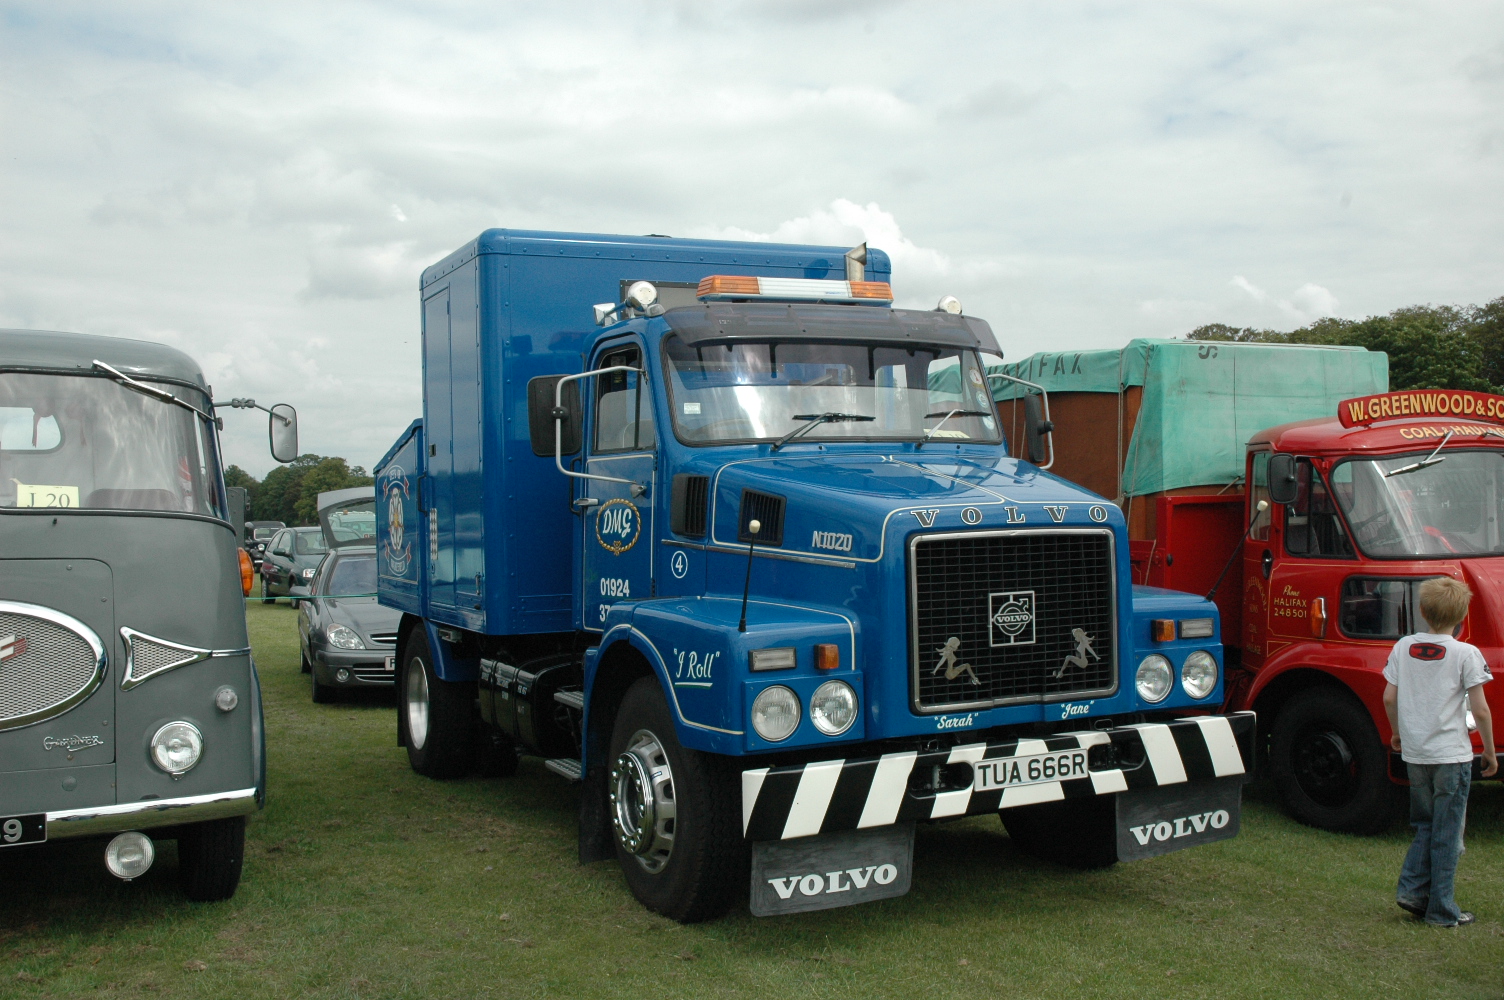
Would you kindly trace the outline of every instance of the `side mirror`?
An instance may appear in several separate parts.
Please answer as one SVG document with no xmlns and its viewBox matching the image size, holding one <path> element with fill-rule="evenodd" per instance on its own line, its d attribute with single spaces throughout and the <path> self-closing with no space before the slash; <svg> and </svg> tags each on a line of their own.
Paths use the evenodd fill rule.
<svg viewBox="0 0 1504 1000">
<path fill-rule="evenodd" d="M 1298 494 L 1298 483 L 1296 475 L 1296 461 L 1293 455 L 1285 454 L 1276 454 L 1270 457 L 1268 465 L 1268 488 L 1270 500 L 1277 504 L 1289 504 L 1295 502 Z"/>
<path fill-rule="evenodd" d="M 277 404 L 270 408 L 269 429 L 270 450 L 273 457 L 279 463 L 290 463 L 298 457 L 298 435 L 296 410 L 288 404 Z"/>
<path fill-rule="evenodd" d="M 1054 430 L 1053 422 L 1045 419 L 1040 396 L 1028 395 L 1024 398 L 1025 432 L 1025 441 L 1028 459 L 1033 464 L 1042 465 L 1049 456 L 1049 443 L 1046 439 Z"/>
<path fill-rule="evenodd" d="M 565 376 L 550 375 L 532 378 L 528 384 L 528 409 L 530 442 L 534 454 L 540 457 L 552 457 L 555 453 L 555 421 L 553 413 L 557 383 Z M 562 422 L 562 444 L 560 450 L 561 455 L 573 455 L 581 449 L 582 409 L 578 382 L 572 381 L 565 384 L 561 396 L 565 416 Z"/>
</svg>

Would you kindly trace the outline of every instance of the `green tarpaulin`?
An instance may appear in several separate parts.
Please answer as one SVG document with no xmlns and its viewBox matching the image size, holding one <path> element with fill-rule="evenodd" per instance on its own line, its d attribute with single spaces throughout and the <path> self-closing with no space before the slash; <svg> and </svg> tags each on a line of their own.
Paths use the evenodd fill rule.
<svg viewBox="0 0 1504 1000">
<path fill-rule="evenodd" d="M 1183 487 L 1231 482 L 1242 475 L 1246 442 L 1258 430 L 1293 421 L 1335 415 L 1339 400 L 1388 390 L 1388 360 L 1386 354 L 1355 347 L 1326 347 L 1136 339 L 1121 349 L 1078 352 L 1041 352 L 1023 360 L 989 369 L 1038 383 L 1050 392 L 1118 393 L 1131 386 L 1143 386 L 1142 403 L 1131 440 L 1126 443 L 1122 481 L 1126 497 Z M 1025 391 L 1014 383 L 994 378 L 994 398 L 1002 402 Z M 1117 447 L 1111 435 L 1104 435 L 1104 446 Z"/>
</svg>

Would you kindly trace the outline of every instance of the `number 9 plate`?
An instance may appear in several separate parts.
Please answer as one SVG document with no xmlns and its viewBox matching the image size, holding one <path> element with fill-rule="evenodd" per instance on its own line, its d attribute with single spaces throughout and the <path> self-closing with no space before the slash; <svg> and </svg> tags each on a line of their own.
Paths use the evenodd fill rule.
<svg viewBox="0 0 1504 1000">
<path fill-rule="evenodd" d="M 0 847 L 13 846 L 21 844 L 42 842 L 47 839 L 45 813 L 18 816 L 0 817 Z"/>
<path fill-rule="evenodd" d="M 984 791 L 1053 781 L 1085 778 L 1089 776 L 1086 749 L 1075 749 L 1051 753 L 996 759 L 985 759 L 974 763 L 974 791 Z"/>
</svg>

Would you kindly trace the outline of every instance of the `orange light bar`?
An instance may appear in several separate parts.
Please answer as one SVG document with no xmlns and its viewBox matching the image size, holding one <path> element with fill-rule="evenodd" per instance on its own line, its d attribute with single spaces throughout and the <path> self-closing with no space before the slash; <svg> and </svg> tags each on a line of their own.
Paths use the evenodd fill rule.
<svg viewBox="0 0 1504 1000">
<path fill-rule="evenodd" d="M 891 287 L 889 283 L 885 282 L 853 281 L 848 283 L 850 287 L 850 293 L 852 298 L 872 298 L 891 302 L 893 298 Z"/>
<path fill-rule="evenodd" d="M 1151 621 L 1151 638 L 1157 642 L 1170 642 L 1175 640 L 1176 634 L 1175 619 L 1156 619 Z"/>
<path fill-rule="evenodd" d="M 1311 633 L 1314 637 L 1323 638 L 1327 627 L 1327 616 L 1324 598 L 1319 597 L 1312 600 L 1309 605 L 1309 620 Z"/>
<path fill-rule="evenodd" d="M 839 647 L 835 644 L 815 644 L 814 649 L 815 666 L 817 670 L 836 670 L 840 668 Z"/>
<path fill-rule="evenodd" d="M 254 574 L 254 569 L 251 559 L 244 548 L 239 548 L 239 565 L 243 596 L 250 596 Z"/>
<path fill-rule="evenodd" d="M 697 297 L 712 295 L 761 295 L 761 290 L 757 277 L 744 276 L 712 275 L 701 280 L 697 289 Z"/>
</svg>

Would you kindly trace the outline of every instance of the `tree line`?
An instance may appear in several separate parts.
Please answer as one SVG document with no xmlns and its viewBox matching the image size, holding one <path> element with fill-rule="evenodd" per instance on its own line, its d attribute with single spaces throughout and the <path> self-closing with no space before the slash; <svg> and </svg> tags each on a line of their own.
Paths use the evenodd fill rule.
<svg viewBox="0 0 1504 1000">
<path fill-rule="evenodd" d="M 249 495 L 247 520 L 280 521 L 290 526 L 317 524 L 317 497 L 321 492 L 374 484 L 374 479 L 360 466 L 350 466 L 344 458 L 319 456 L 311 453 L 300 456 L 291 463 L 275 468 L 260 482 L 234 464 L 225 470 L 225 485 L 247 488 Z"/>
<path fill-rule="evenodd" d="M 1388 354 L 1391 390 L 1450 388 L 1504 394 L 1504 295 L 1481 306 L 1413 306 L 1397 309 L 1386 316 L 1373 316 L 1360 320 L 1325 318 L 1290 332 L 1213 323 L 1196 328 L 1187 335 L 1189 340 L 1359 346 Z"/>
</svg>

